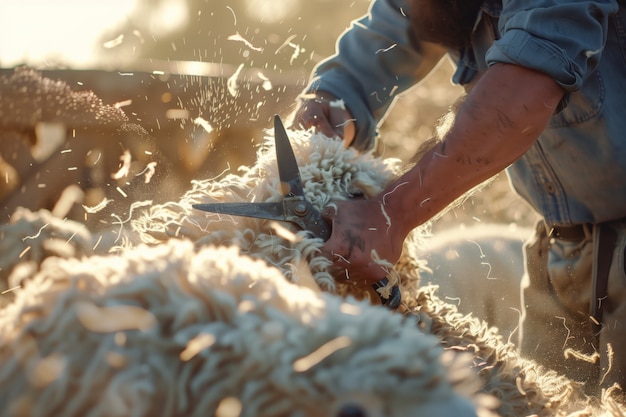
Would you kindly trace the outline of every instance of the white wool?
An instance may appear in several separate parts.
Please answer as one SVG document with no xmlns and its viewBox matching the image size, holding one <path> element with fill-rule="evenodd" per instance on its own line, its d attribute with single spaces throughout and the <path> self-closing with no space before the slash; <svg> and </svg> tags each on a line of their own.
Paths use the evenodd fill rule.
<svg viewBox="0 0 626 417">
<path fill-rule="evenodd" d="M 272 136 L 268 136 L 264 145 L 258 152 L 256 165 L 243 169 L 240 175 L 228 174 L 219 179 L 194 181 L 191 188 L 179 201 L 151 207 L 147 214 L 133 221 L 133 228 L 138 232 L 142 242 L 153 244 L 166 241 L 171 237 L 192 239 L 199 246 L 214 244 L 238 246 L 243 252 L 263 259 L 280 268 L 289 279 L 295 280 L 294 266 L 306 261 L 314 279 L 322 289 L 333 292 L 337 291 L 337 285 L 327 270 L 331 261 L 320 255 L 319 250 L 323 243 L 320 239 L 313 239 L 304 231 L 289 223 L 281 223 L 279 227 L 289 230 L 295 238 L 290 240 L 276 232 L 276 222 L 250 218 L 203 212 L 191 208 L 191 204 L 215 202 L 277 202 L 283 198 L 281 190 Z M 361 153 L 351 148 L 345 148 L 342 141 L 328 138 L 318 133 L 299 131 L 289 131 L 290 139 L 300 171 L 306 198 L 319 210 L 335 201 L 348 199 L 355 191 L 360 191 L 365 198 L 370 198 L 380 193 L 389 182 L 401 172 L 400 160 L 378 158 L 371 153 Z M 407 248 L 417 241 L 412 234 L 406 241 Z"/>
<path fill-rule="evenodd" d="M 404 303 L 397 314 L 383 308 L 318 292 L 319 287 L 345 295 L 351 289 L 336 285 L 326 271 L 329 261 L 318 255 L 322 242 L 286 223 L 204 213 L 191 209 L 191 203 L 220 202 L 278 201 L 282 196 L 270 137 L 256 165 L 214 180 L 197 181 L 180 201 L 151 207 L 143 216 L 119 222 L 120 229 L 96 238 L 79 225 L 47 220 L 47 212 L 35 213 L 30 226 L 28 210 L 0 230 L 7 250 L 19 251 L 25 265 L 18 274 L 27 277 L 40 265 L 42 269 L 24 289 L 14 288 L 17 299 L 0 313 L 0 415 L 27 416 L 121 416 L 138 415 L 181 416 L 209 415 L 242 406 L 241 416 L 331 416 L 349 412 L 350 403 L 360 406 L 370 416 L 436 415 L 441 416 L 474 415 L 474 408 L 460 393 L 473 394 L 477 388 L 474 377 L 477 370 L 485 391 L 501 400 L 490 405 L 478 396 L 471 400 L 504 416 L 624 416 L 609 391 L 599 407 L 581 394 L 578 386 L 524 359 L 483 323 L 438 299 L 431 287 L 417 288 L 419 261 L 412 246 L 421 239 L 416 229 L 394 269 L 402 281 Z M 368 198 L 378 193 L 399 171 L 398 161 L 387 161 L 343 147 L 341 142 L 302 132 L 291 135 L 308 198 L 319 208 L 346 197 L 359 187 Z M 47 240 L 53 240 L 53 255 L 76 257 L 96 249 L 117 251 L 115 255 L 65 261 L 53 256 L 45 261 Z M 474 359 L 471 366 L 454 352 L 465 352 Z M 287 283 L 285 278 L 315 288 L 316 292 Z M 74 249 L 56 247 L 60 238 Z M 216 249 L 215 245 L 239 247 L 235 249 Z M 155 247 L 136 246 L 139 240 Z"/>
<path fill-rule="evenodd" d="M 500 334 L 507 340 L 516 341 L 521 311 L 520 300 L 520 286 L 524 271 L 523 244 L 533 233 L 532 229 L 500 224 L 479 224 L 469 227 L 456 227 L 438 231 L 433 237 L 428 239 L 422 250 L 414 255 L 427 262 L 420 271 L 420 285 L 433 284 L 439 287 L 439 294 L 447 301 L 456 305 L 461 313 L 470 314 L 498 328 Z M 467 279 L 468 271 L 471 271 L 471 279 Z"/>
<path fill-rule="evenodd" d="M 313 291 L 286 282 L 279 270 L 241 254 L 234 248 L 204 248 L 195 253 L 191 242 L 173 240 L 154 247 L 141 246 L 116 256 L 86 258 L 82 261 L 48 258 L 41 271 L 25 288 L 17 292 L 15 301 L 0 313 L 0 411 L 0 415 L 58 416 L 211 416 L 225 397 L 238 398 L 243 406 L 242 416 L 276 416 L 299 412 L 304 416 L 330 415 L 347 399 L 367 398 L 362 407 L 379 407 L 389 416 L 423 415 L 423 410 L 438 416 L 474 415 L 472 404 L 451 389 L 446 368 L 453 369 L 452 364 L 444 365 L 438 339 L 419 330 L 415 323 L 384 308 Z M 100 312 L 100 323 L 84 319 L 85 306 Z"/>
<path fill-rule="evenodd" d="M 63 257 L 78 257 L 93 253 L 92 235 L 82 224 L 70 220 L 60 219 L 47 210 L 40 210 L 35 213 L 20 207 L 12 214 L 10 223 L 0 224 L 0 306 L 4 305 L 14 289 L 20 286 L 22 281 L 32 274 L 46 257 L 52 256 Z"/>
<path fill-rule="evenodd" d="M 321 239 L 312 239 L 308 233 L 289 223 L 203 212 L 190 207 L 195 203 L 218 202 L 277 202 L 283 198 L 278 175 L 273 138 L 268 136 L 264 145 L 258 152 L 257 162 L 252 167 L 241 167 L 238 173 L 226 173 L 219 178 L 193 181 L 191 187 L 180 200 L 154 205 L 149 202 L 137 202 L 129 217 L 116 223 L 116 228 L 93 236 L 80 224 L 55 218 L 44 210 L 34 213 L 24 210 L 16 213 L 11 223 L 1 226 L 4 238 L 0 246 L 7 246 L 7 256 L 0 256 L 0 279 L 5 290 L 21 283 L 25 275 L 14 266 L 19 262 L 33 261 L 38 265 L 49 254 L 66 257 L 97 253 L 117 252 L 141 243 L 156 245 L 173 238 L 192 239 L 197 249 L 207 245 L 235 245 L 243 252 L 279 267 L 289 280 L 310 286 L 313 282 L 323 290 L 340 294 L 350 294 L 378 301 L 377 294 L 342 284 L 337 284 L 328 272 L 331 261 L 320 255 Z M 367 198 L 377 195 L 401 170 L 399 160 L 378 158 L 371 153 L 360 153 L 353 149 L 344 147 L 341 141 L 310 132 L 290 131 L 291 142 L 300 170 L 306 197 L 316 208 L 321 209 L 334 201 L 348 199 L 356 192 Z M 405 253 L 393 272 L 389 277 L 390 285 L 380 291 L 385 292 L 402 277 L 401 287 L 408 297 L 418 278 L 417 267 L 419 263 L 411 254 L 425 228 L 414 230 L 405 241 Z M 57 235 L 65 239 L 56 241 L 56 251 L 45 250 Z M 304 264 L 309 272 L 306 276 L 296 271 Z M 23 240 L 30 235 L 37 235 L 37 239 Z"/>
</svg>

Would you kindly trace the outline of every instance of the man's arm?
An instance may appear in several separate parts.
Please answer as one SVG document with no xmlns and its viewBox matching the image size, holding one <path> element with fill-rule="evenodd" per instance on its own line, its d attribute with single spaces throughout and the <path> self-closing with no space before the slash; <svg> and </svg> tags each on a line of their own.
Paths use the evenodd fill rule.
<svg viewBox="0 0 626 417">
<path fill-rule="evenodd" d="M 371 3 L 369 11 L 365 16 L 353 22 L 350 28 L 342 34 L 338 41 L 336 54 L 319 63 L 314 70 L 313 76 L 305 90 L 300 105 L 295 114 L 293 125 L 307 128 L 313 126 L 330 136 L 342 135 L 347 144 L 363 151 L 374 147 L 377 126 L 396 96 L 424 78 L 437 64 L 447 51 L 441 46 L 425 42 L 412 46 L 409 37 L 410 20 L 406 15 L 406 0 L 376 0 Z M 330 105 L 335 97 L 343 100 L 345 107 L 342 112 Z M 343 128 L 351 124 L 349 130 Z"/>
<path fill-rule="evenodd" d="M 481 78 L 458 110 L 453 124 L 441 142 L 428 151 L 411 170 L 394 181 L 375 199 L 359 202 L 340 202 L 333 217 L 333 232 L 323 249 L 330 260 L 336 261 L 335 278 L 349 280 L 364 285 L 378 281 L 386 272 L 372 260 L 372 250 L 376 251 L 379 258 L 395 263 L 400 256 L 404 239 L 411 230 L 430 219 L 467 191 L 501 171 L 526 152 L 542 132 L 563 96 L 564 91 L 554 80 L 545 74 L 516 65 L 494 64 Z"/>
</svg>

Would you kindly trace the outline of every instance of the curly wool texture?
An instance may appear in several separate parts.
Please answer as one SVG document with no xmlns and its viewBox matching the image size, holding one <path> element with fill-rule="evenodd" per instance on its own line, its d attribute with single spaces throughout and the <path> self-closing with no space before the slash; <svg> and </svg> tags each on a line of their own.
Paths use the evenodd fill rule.
<svg viewBox="0 0 626 417">
<path fill-rule="evenodd" d="M 22 278 L 29 275 L 36 271 L 43 260 L 50 256 L 69 258 L 89 255 L 93 252 L 90 232 L 82 225 L 72 221 L 59 219 L 46 210 L 33 212 L 21 207 L 12 214 L 9 224 L 0 224 L 0 294 L 11 288 L 19 286 Z M 0 307 L 4 302 L 3 297 L 0 297 Z M 71 240 L 72 244 L 68 244 Z"/>
<path fill-rule="evenodd" d="M 318 253 L 323 243 L 320 239 L 312 239 L 307 233 L 288 223 L 209 213 L 192 209 L 191 204 L 215 202 L 276 202 L 283 199 L 272 137 L 267 136 L 265 145 L 259 150 L 256 164 L 251 167 L 240 167 L 241 175 L 229 174 L 218 180 L 211 179 L 192 182 L 192 187 L 179 201 L 151 207 L 147 214 L 133 221 L 133 229 L 138 232 L 142 243 L 157 244 L 172 238 L 187 238 L 195 241 L 197 246 L 212 244 L 237 246 L 245 253 L 265 260 L 280 268 L 290 280 L 296 281 L 298 277 L 294 272 L 301 263 L 306 262 L 317 284 L 326 291 L 344 293 L 355 293 L 350 286 L 337 284 L 327 271 L 330 261 Z M 319 211 L 334 201 L 349 199 L 355 193 L 362 193 L 364 198 L 370 198 L 380 193 L 388 182 L 401 171 L 400 160 L 378 158 L 371 153 L 360 153 L 351 148 L 345 148 L 342 141 L 328 138 L 321 134 L 302 131 L 290 131 L 290 139 L 300 171 L 306 197 Z M 412 257 L 404 256 L 399 265 L 404 270 L 402 286 L 405 290 L 415 287 L 417 280 L 417 263 Z M 416 229 L 405 241 L 405 253 L 409 253 L 418 240 L 421 229 Z"/>
<path fill-rule="evenodd" d="M 181 201 L 157 206 L 133 223 L 137 231 L 125 230 L 117 236 L 134 241 L 138 236 L 155 248 L 117 248 L 118 256 L 67 261 L 51 258 L 42 264 L 42 271 L 25 290 L 14 291 L 19 298 L 0 314 L 0 358 L 7 366 L 0 368 L 0 404 L 17 416 L 46 416 L 71 406 L 67 415 L 163 415 L 163 410 L 189 417 L 187 410 L 216 410 L 202 407 L 210 400 L 213 407 L 220 407 L 234 397 L 263 411 L 244 415 L 334 415 L 347 403 L 361 404 L 370 415 L 471 415 L 457 395 L 451 393 L 444 412 L 435 391 L 450 392 L 450 384 L 469 394 L 474 379 L 467 372 L 476 371 L 485 387 L 481 390 L 501 400 L 494 408 L 499 416 L 519 416 L 622 417 L 626 415 L 608 392 L 602 400 L 587 399 L 575 384 L 522 358 L 493 331 L 475 318 L 459 314 L 455 307 L 438 299 L 432 287 L 417 289 L 418 261 L 410 247 L 395 268 L 403 281 L 403 319 L 383 309 L 312 293 L 285 283 L 284 275 L 301 284 L 309 270 L 303 261 L 310 261 L 317 283 L 332 291 L 332 282 L 324 283 L 324 260 L 316 254 L 321 242 L 299 233 L 297 240 L 281 229 L 261 220 L 208 214 L 191 210 L 191 203 L 217 201 L 277 201 L 280 195 L 273 153 L 270 146 L 261 150 L 258 164 L 239 175 L 227 175 L 219 181 L 198 181 Z M 307 193 L 329 185 L 315 182 L 304 161 L 314 160 L 312 171 L 321 170 L 333 180 L 328 192 L 335 199 L 344 198 L 356 183 L 371 197 L 395 174 L 397 165 L 344 149 L 341 144 L 316 135 L 308 141 L 299 136 L 292 137 Z M 279 266 L 280 271 L 251 260 L 216 252 L 217 259 L 202 261 L 202 257 L 213 258 L 211 244 L 234 244 L 247 254 Z M 205 309 L 215 314 L 210 329 L 230 329 L 234 317 L 251 310 L 241 327 L 247 334 L 240 343 L 236 331 L 204 332 Z M 440 365 L 441 346 L 448 351 L 468 353 L 474 360 L 472 367 Z M 258 285 L 238 286 L 239 272 L 254 279 L 276 275 L 266 293 Z M 209 275 L 215 263 L 224 266 L 220 285 L 187 285 Z M 415 332 L 415 320 L 425 333 L 432 333 L 440 341 L 421 350 Z M 38 239 L 28 239 L 29 245 L 44 242 L 59 226 L 51 221 Z M 278 342 L 296 346 L 302 341 L 308 347 L 288 355 Z M 192 323 L 175 338 L 171 323 L 187 324 Z M 308 196 L 319 208 L 332 197 L 313 198 Z M 195 244 L 174 242 L 171 237 L 187 237 Z M 302 308 L 282 308 L 303 298 Z M 436 370 L 423 370 L 421 357 Z M 333 167 L 344 167 L 348 174 L 334 173 Z M 78 245 L 85 239 L 68 239 L 69 244 Z M 222 295 L 239 291 L 239 299 Z M 169 362 L 170 356 L 179 358 L 176 367 Z M 239 384 L 238 391 L 221 390 Z M 326 358 L 314 366 L 308 366 L 320 357 Z M 406 382 L 414 376 L 422 382 Z M 201 265 L 199 272 L 190 265 Z M 296 230 L 281 224 L 284 230 Z"/>
<path fill-rule="evenodd" d="M 507 417 L 529 416 L 548 417 L 626 417 L 626 409 L 619 399 L 621 393 L 619 389 L 606 391 L 602 398 L 591 398 L 586 396 L 580 385 L 521 356 L 513 344 L 505 343 L 495 328 L 488 327 L 486 323 L 468 315 L 459 314 L 456 306 L 442 301 L 437 295 L 437 286 L 426 286 L 419 290 L 416 297 L 409 300 L 403 305 L 403 313 L 419 317 L 419 326 L 426 332 L 439 338 L 444 348 L 460 352 L 470 353 L 473 358 L 473 367 L 482 382 L 481 392 L 489 395 L 497 400 L 496 412 L 498 416 Z"/>
<path fill-rule="evenodd" d="M 0 233 L 7 248 L 25 250 L 27 258 L 12 256 L 0 256 L 0 278 L 3 288 L 11 288 L 7 281 L 18 283 L 29 273 L 36 270 L 47 252 L 40 247 L 57 235 L 67 236 L 65 245 L 70 253 L 83 254 L 106 251 L 117 252 L 141 243 L 156 245 L 173 238 L 193 239 L 197 248 L 207 245 L 235 245 L 245 253 L 271 263 L 281 269 L 290 281 L 302 283 L 303 275 L 295 273 L 304 266 L 317 285 L 326 291 L 344 295 L 350 294 L 378 302 L 378 296 L 344 284 L 337 284 L 327 270 L 331 262 L 320 254 L 321 239 L 315 239 L 290 223 L 208 213 L 191 208 L 193 203 L 222 202 L 276 202 L 283 198 L 281 190 L 272 136 L 267 136 L 265 145 L 259 150 L 257 162 L 251 167 L 239 167 L 240 174 L 228 174 L 215 179 L 193 181 L 191 189 L 179 200 L 157 205 L 138 202 L 132 205 L 142 208 L 120 224 L 120 228 L 82 239 L 73 238 L 72 230 L 82 229 L 71 222 L 51 221 L 47 212 L 30 213 L 26 209 L 16 214 L 10 223 L 2 226 Z M 341 141 L 309 132 L 290 132 L 291 141 L 299 166 L 306 198 L 319 210 L 335 201 L 349 198 L 356 193 L 368 198 L 378 194 L 392 178 L 400 172 L 400 161 L 376 157 L 371 153 L 364 154 L 343 146 Z M 405 241 L 405 252 L 395 267 L 395 274 L 389 277 L 390 285 L 381 291 L 387 291 L 400 279 L 400 285 L 405 296 L 410 296 L 418 281 L 419 261 L 412 255 L 426 228 L 414 230 Z M 16 266 L 23 260 L 33 258 L 38 263 L 27 271 Z M 34 227 L 19 227 L 25 221 Z M 23 239 L 37 235 L 37 239 Z M 79 236 L 89 232 L 83 229 Z M 36 257 L 29 254 L 44 254 Z M 8 293 L 5 299 L 13 296 Z"/>
<path fill-rule="evenodd" d="M 56 417 L 85 416 L 211 416 L 226 399 L 235 399 L 242 406 L 241 417 L 294 416 L 332 416 L 348 405 L 365 410 L 368 416 L 436 415 L 440 416 L 475 415 L 471 403 L 453 390 L 450 380 L 461 380 L 474 386 L 466 362 L 443 361 L 439 340 L 420 331 L 413 321 L 380 307 L 302 288 L 286 282 L 279 270 L 239 253 L 236 248 L 204 248 L 196 253 L 191 242 L 174 240 L 155 247 L 142 246 L 115 256 L 85 258 L 81 260 L 46 259 L 41 272 L 20 292 L 10 306 L 0 311 L 0 414 L 5 416 Z"/>
<path fill-rule="evenodd" d="M 121 126 L 128 122 L 128 118 L 121 109 L 106 105 L 91 91 L 73 91 L 64 81 L 55 81 L 45 77 L 39 72 L 30 68 L 18 67 L 13 73 L 7 76 L 0 76 L 0 126 L 33 126 L 39 121 L 56 122 L 61 122 L 74 126 L 87 126 L 102 125 Z"/>
</svg>

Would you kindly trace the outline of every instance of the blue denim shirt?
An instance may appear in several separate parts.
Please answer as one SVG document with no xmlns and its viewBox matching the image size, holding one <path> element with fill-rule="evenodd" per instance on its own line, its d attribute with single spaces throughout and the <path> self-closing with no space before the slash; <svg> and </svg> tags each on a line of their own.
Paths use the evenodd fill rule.
<svg viewBox="0 0 626 417">
<path fill-rule="evenodd" d="M 589 1 L 525 0 L 485 0 L 473 37 L 473 48 L 448 52 L 458 66 L 452 80 L 460 85 L 470 84 L 481 71 L 495 63 L 517 64 L 549 74 L 567 93 L 557 113 L 552 117 L 547 128 L 527 153 L 507 169 L 513 188 L 542 215 L 548 224 L 557 225 L 608 221 L 626 217 L 626 3 L 622 0 Z M 377 127 L 397 95 L 421 80 L 420 76 L 436 64 L 429 56 L 411 47 L 408 38 L 409 20 L 406 16 L 406 3 L 401 0 L 374 0 L 366 16 L 356 21 L 339 39 L 336 54 L 317 66 L 309 89 L 328 91 L 344 99 L 357 124 L 356 148 L 365 149 L 373 146 Z"/>
</svg>

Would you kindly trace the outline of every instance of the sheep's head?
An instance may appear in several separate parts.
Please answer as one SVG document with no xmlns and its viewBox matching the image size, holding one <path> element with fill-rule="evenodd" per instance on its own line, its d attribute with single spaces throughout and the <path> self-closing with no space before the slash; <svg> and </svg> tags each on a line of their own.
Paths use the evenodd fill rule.
<svg viewBox="0 0 626 417">
<path fill-rule="evenodd" d="M 215 410 L 228 405 L 240 408 L 239 416 L 406 416 L 411 415 L 474 416 L 474 407 L 451 380 L 475 383 L 469 366 L 447 358 L 437 337 L 423 333 L 415 323 L 416 316 L 406 317 L 367 303 L 311 290 L 286 282 L 280 270 L 238 253 L 235 248 L 205 247 L 196 252 L 191 242 L 174 240 L 154 247 L 141 246 L 116 256 L 64 260 L 57 258 L 46 259 L 39 274 L 16 294 L 16 300 L 0 314 L 0 386 L 0 403 L 6 407 L 0 414 L 40 417 L 51 415 L 134 415 L 189 416 L 228 415 Z"/>
<path fill-rule="evenodd" d="M 293 225 L 263 220 L 197 211 L 191 208 L 192 204 L 215 202 L 275 202 L 283 199 L 273 144 L 273 138 L 269 137 L 259 153 L 255 166 L 240 168 L 240 174 L 226 174 L 219 178 L 193 182 L 192 189 L 178 202 L 152 207 L 147 215 L 133 222 L 134 228 L 139 231 L 142 241 L 148 243 L 163 242 L 172 237 L 183 237 L 193 239 L 198 247 L 210 244 L 238 246 L 244 253 L 263 259 L 280 268 L 289 279 L 295 282 L 299 275 L 294 273 L 304 262 L 310 270 L 315 282 L 324 290 L 340 293 L 350 293 L 375 300 L 371 293 L 366 295 L 362 290 L 337 284 L 327 270 L 331 262 L 319 254 L 319 249 L 323 243 L 320 239 L 312 239 L 305 231 L 297 230 Z M 399 160 L 378 158 L 371 153 L 360 153 L 353 149 L 344 147 L 342 141 L 309 132 L 290 132 L 291 143 L 298 163 L 306 197 L 317 209 L 321 210 L 334 201 L 352 198 L 369 198 L 379 193 L 400 172 L 401 166 Z M 416 286 L 417 278 L 417 262 L 406 255 L 397 265 L 402 268 L 402 286 L 405 291 Z M 415 245 L 417 232 L 406 240 L 406 245 Z"/>
</svg>

